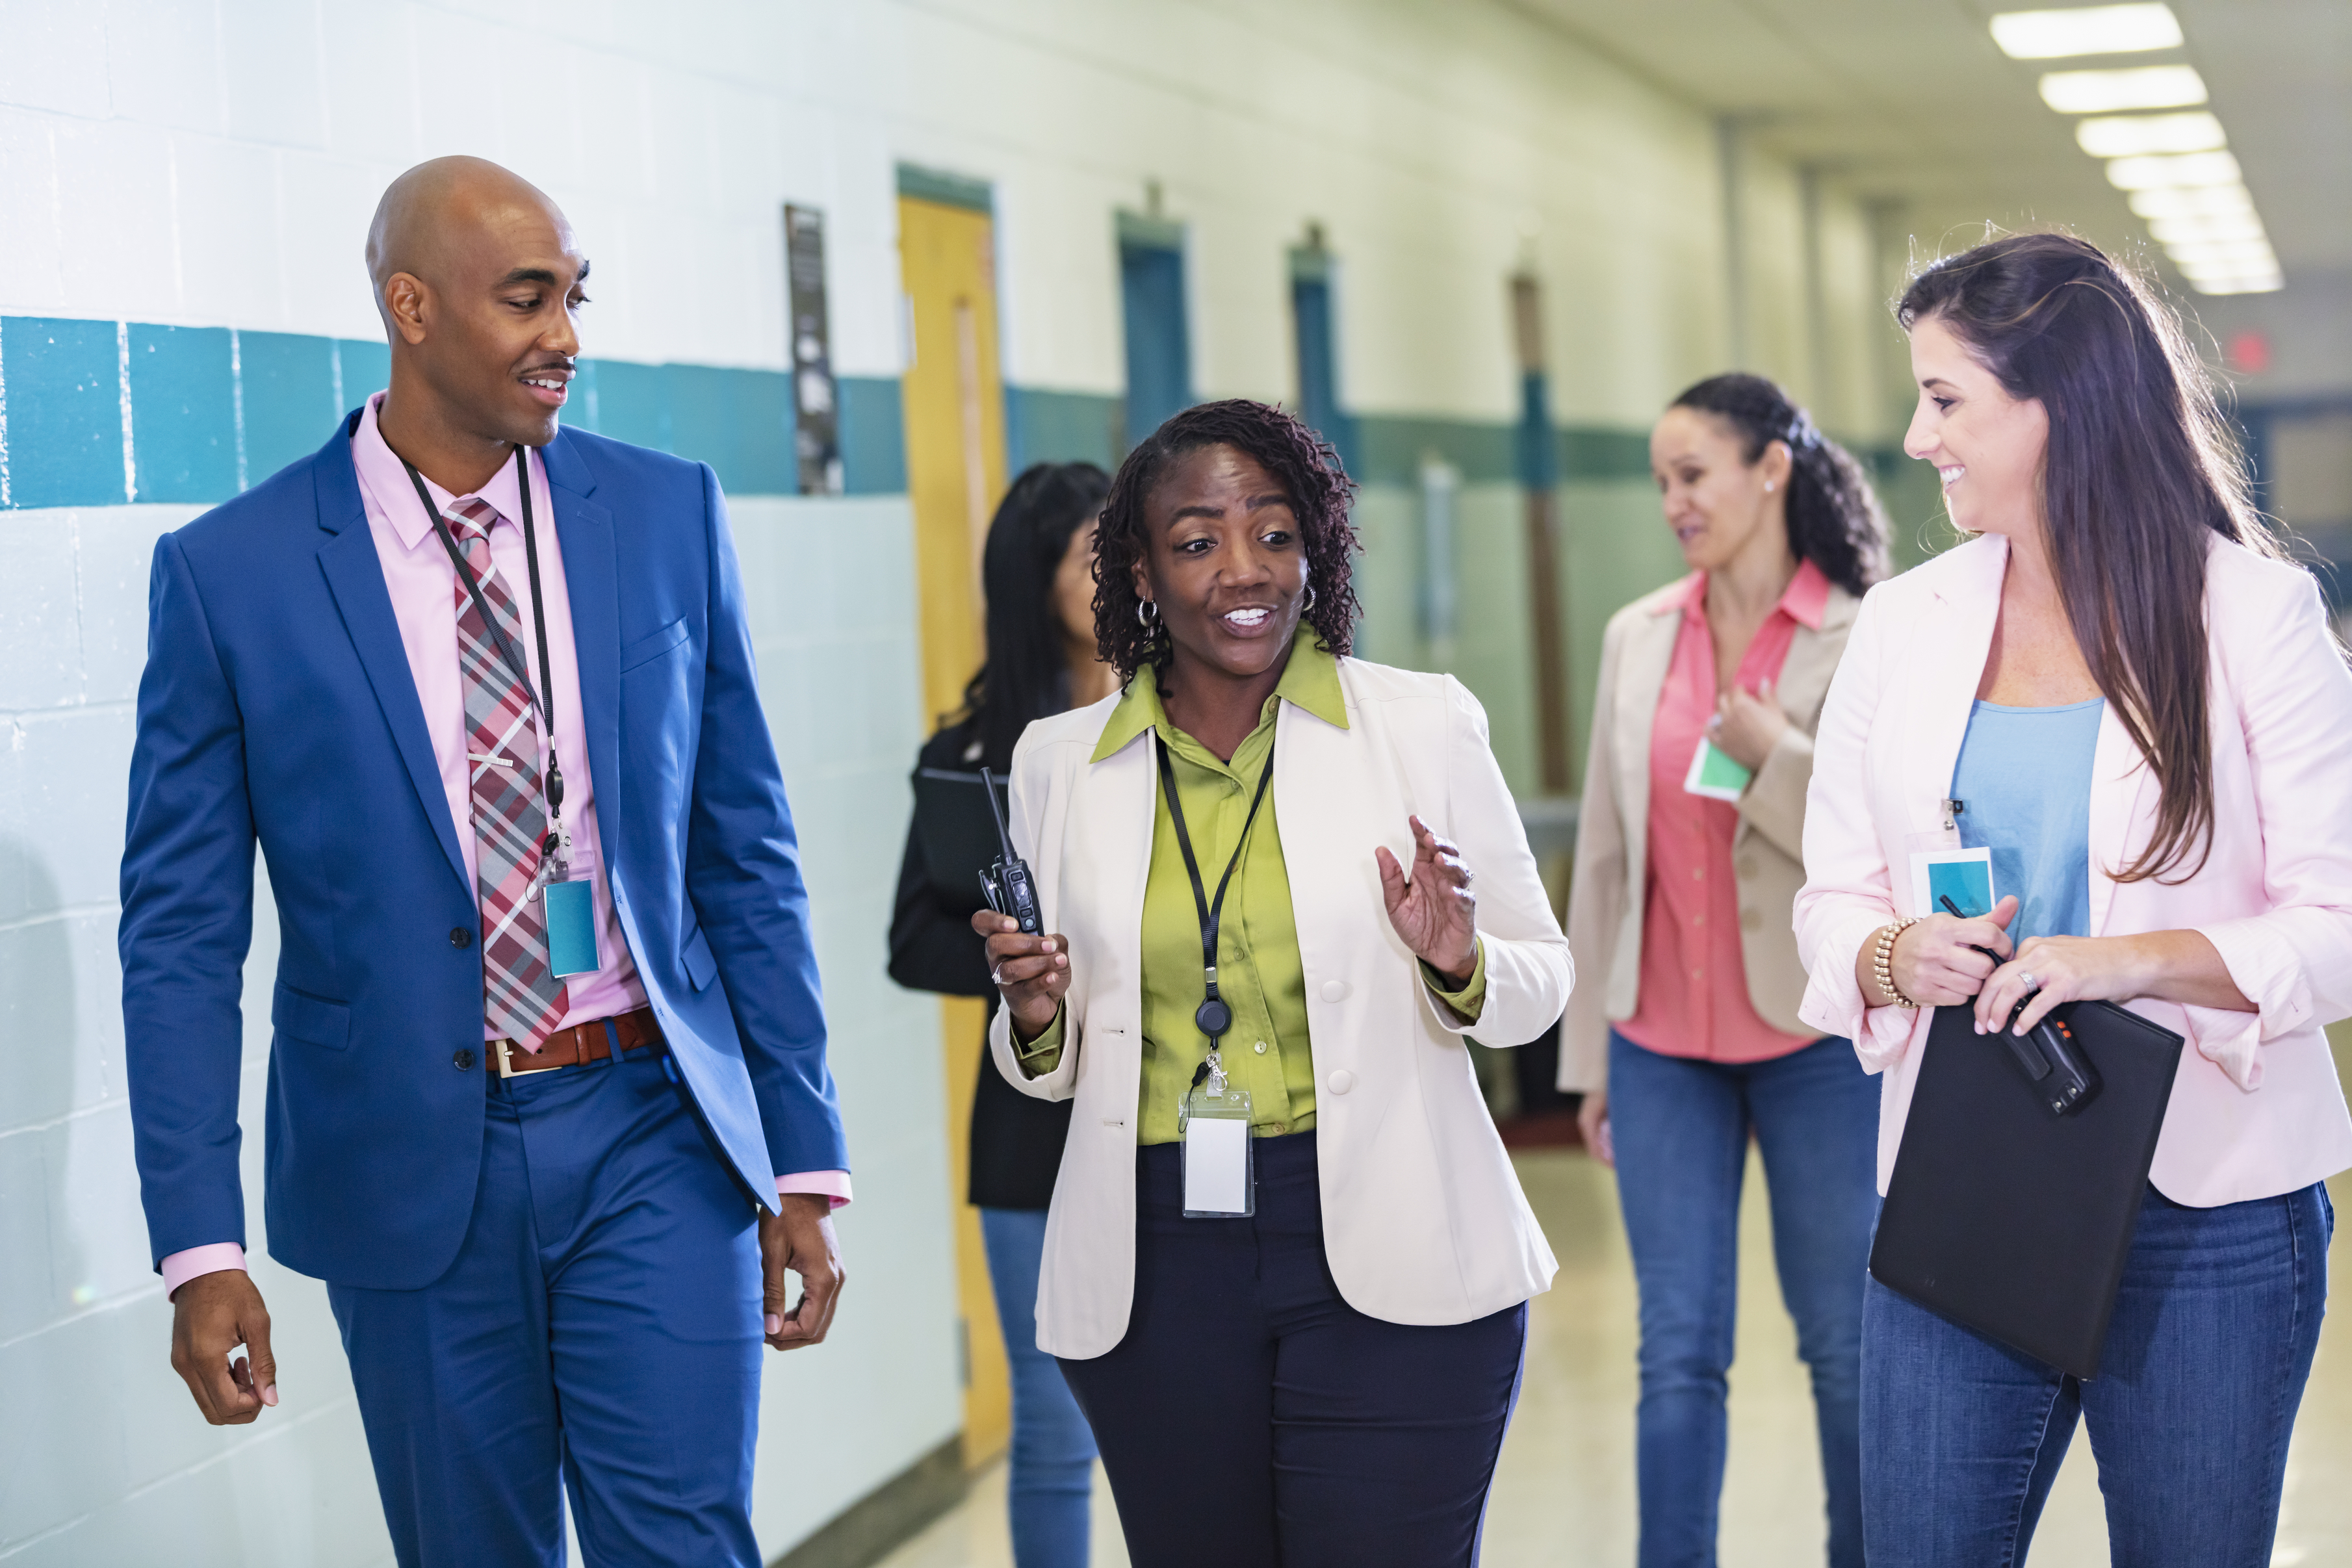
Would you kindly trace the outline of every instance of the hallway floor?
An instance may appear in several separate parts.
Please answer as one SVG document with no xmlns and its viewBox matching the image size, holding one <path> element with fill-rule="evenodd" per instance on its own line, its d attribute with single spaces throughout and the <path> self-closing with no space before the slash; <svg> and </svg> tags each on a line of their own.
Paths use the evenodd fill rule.
<svg viewBox="0 0 2352 1568">
<path fill-rule="evenodd" d="M 1528 1150 L 1516 1155 L 1524 1184 L 1562 1265 L 1553 1291 L 1535 1301 L 1524 1393 L 1501 1461 L 1487 1523 L 1485 1568 L 1606 1568 L 1633 1563 L 1635 1540 L 1632 1432 L 1634 1396 L 1635 1296 L 1611 1175 L 1577 1150 Z M 1730 1406 L 1731 1437 L 1720 1551 L 1724 1568 L 1807 1568 L 1822 1561 L 1825 1536 L 1810 1396 L 1773 1272 L 1760 1168 L 1752 1158 L 1742 1216 L 1741 1316 Z M 2352 1327 L 2341 1312 L 2330 1316 L 2291 1456 L 2275 1568 L 2314 1568 L 2352 1561 Z M 1000 1463 L 977 1477 L 968 1500 L 886 1561 L 886 1568 L 1012 1568 L 1003 1517 L 1004 1472 Z M 2099 1568 L 2107 1563 L 2104 1521 L 2087 1441 L 2078 1433 L 2034 1543 L 2034 1564 Z M 1127 1559 L 1097 1471 L 1095 1568 L 1124 1568 Z M 2339 1207 L 2352 1198 L 2352 1180 L 2333 1184 Z"/>
</svg>

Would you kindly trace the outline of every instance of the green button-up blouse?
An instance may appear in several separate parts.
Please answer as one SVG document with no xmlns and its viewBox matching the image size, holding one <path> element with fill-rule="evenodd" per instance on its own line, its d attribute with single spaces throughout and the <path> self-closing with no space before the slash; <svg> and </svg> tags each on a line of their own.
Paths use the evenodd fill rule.
<svg viewBox="0 0 2352 1568">
<path fill-rule="evenodd" d="M 1129 683 L 1107 724 L 1091 759 L 1101 761 L 1151 728 L 1171 755 L 1179 796 L 1207 898 L 1240 847 L 1220 921 L 1219 993 L 1233 1009 L 1234 1022 L 1220 1045 L 1230 1083 L 1251 1093 L 1253 1132 L 1261 1137 L 1307 1130 L 1315 1124 L 1315 1078 L 1303 964 L 1273 794 L 1269 790 L 1244 844 L 1239 839 L 1274 745 L 1278 704 L 1286 701 L 1342 729 L 1349 727 L 1337 660 L 1302 626 L 1279 684 L 1264 706 L 1260 723 L 1225 760 L 1167 720 L 1157 684 L 1148 672 Z M 1142 1077 L 1139 1142 L 1147 1145 L 1177 1141 L 1180 1105 L 1209 1046 L 1193 1018 L 1205 994 L 1198 910 L 1164 792 L 1155 787 L 1155 826 L 1141 920 Z M 1482 944 L 1468 985 L 1453 992 L 1424 965 L 1424 978 L 1440 1001 L 1474 1021 L 1482 1010 L 1486 982 Z M 1024 1071 L 1034 1078 L 1055 1070 L 1064 1044 L 1063 1020 L 1058 1017 L 1036 1040 L 1016 1050 Z"/>
</svg>

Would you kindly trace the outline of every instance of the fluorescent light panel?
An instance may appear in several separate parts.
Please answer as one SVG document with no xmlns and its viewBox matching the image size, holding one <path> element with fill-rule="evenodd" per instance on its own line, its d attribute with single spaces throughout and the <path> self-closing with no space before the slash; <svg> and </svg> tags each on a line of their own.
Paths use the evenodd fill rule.
<svg viewBox="0 0 2352 1568">
<path fill-rule="evenodd" d="M 2231 267 L 2240 269 L 2276 269 L 2276 257 L 2265 238 L 2242 241 L 2183 243 L 2167 246 L 2168 256 L 2183 267 Z"/>
<path fill-rule="evenodd" d="M 2227 152 L 2116 158 L 2106 164 L 2107 178 L 2115 187 L 2127 192 L 2166 188 L 2242 185 L 2242 176 L 2235 157 Z"/>
<path fill-rule="evenodd" d="M 2186 64 L 2127 68 L 2052 72 L 2040 77 L 2039 90 L 2046 105 L 2060 113 L 2086 114 L 2192 107 L 2208 102 L 2208 90 L 2196 68 Z"/>
<path fill-rule="evenodd" d="M 2128 4 L 2077 8 L 2003 13 L 1990 17 L 1990 31 L 1997 45 L 2011 58 L 2033 59 L 2134 52 L 2179 47 L 2184 40 L 2179 22 L 2168 5 L 2161 4 Z"/>
<path fill-rule="evenodd" d="M 2265 238 L 2262 221 L 2251 212 L 2237 214 L 2156 218 L 2148 222 L 2150 235 L 2160 244 L 2172 245 Z"/>
<path fill-rule="evenodd" d="M 2210 296 L 2224 296 L 2278 291 L 2283 287 L 2283 277 L 2275 272 L 2259 277 L 2233 277 L 2194 280 L 2194 285 L 2200 293 Z"/>
<path fill-rule="evenodd" d="M 2149 219 L 2179 218 L 2196 216 L 2252 215 L 2254 209 L 2250 193 L 2242 183 L 2188 189 L 2147 189 L 2133 192 L 2128 202 L 2135 214 Z"/>
<path fill-rule="evenodd" d="M 2226 147 L 2227 139 L 2220 120 L 2208 111 L 2091 118 L 2079 121 L 2074 131 L 2079 147 L 2091 156 L 2103 159 L 2159 153 L 2180 153 L 2213 151 Z"/>
</svg>

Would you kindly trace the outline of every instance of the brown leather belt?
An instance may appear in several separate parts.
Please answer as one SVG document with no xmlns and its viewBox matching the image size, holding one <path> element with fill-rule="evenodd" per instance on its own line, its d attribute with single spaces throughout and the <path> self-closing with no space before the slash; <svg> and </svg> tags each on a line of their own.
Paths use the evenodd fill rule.
<svg viewBox="0 0 2352 1568">
<path fill-rule="evenodd" d="M 488 1049 L 499 1077 L 520 1077 L 607 1059 L 613 1054 L 606 1028 L 608 1021 L 623 1052 L 660 1044 L 663 1039 L 650 1007 L 561 1030 L 549 1036 L 538 1053 L 525 1051 L 505 1038 L 489 1042 Z M 514 1060 L 528 1062 L 528 1066 L 513 1066 Z"/>
</svg>

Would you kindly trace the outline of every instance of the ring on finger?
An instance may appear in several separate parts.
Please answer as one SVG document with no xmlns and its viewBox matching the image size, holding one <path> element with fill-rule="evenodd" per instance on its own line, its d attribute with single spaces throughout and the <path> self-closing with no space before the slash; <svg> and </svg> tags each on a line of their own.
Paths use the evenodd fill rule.
<svg viewBox="0 0 2352 1568">
<path fill-rule="evenodd" d="M 2021 972 L 2019 978 L 2025 990 L 2029 993 L 2038 990 L 2042 983 L 2030 972 Z"/>
</svg>

